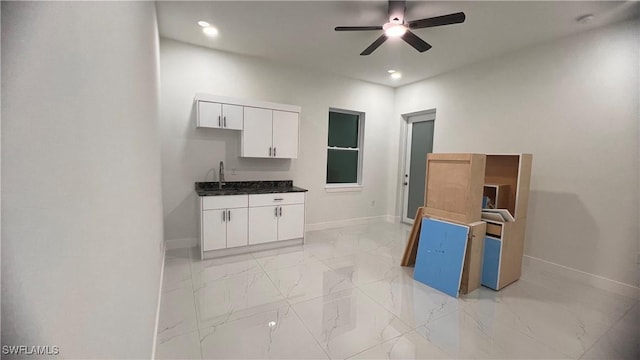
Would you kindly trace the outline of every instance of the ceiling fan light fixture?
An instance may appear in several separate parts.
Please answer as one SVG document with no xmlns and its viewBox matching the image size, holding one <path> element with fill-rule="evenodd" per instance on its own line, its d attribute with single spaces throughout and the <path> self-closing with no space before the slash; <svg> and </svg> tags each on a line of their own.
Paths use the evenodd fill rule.
<svg viewBox="0 0 640 360">
<path fill-rule="evenodd" d="M 387 23 L 383 25 L 383 29 L 385 33 L 386 36 L 391 37 L 399 37 L 403 36 L 406 32 L 407 31 L 407 27 L 405 25 L 396 23 Z"/>
<path fill-rule="evenodd" d="M 205 26 L 202 30 L 204 34 L 210 37 L 214 37 L 218 35 L 218 29 L 214 27 L 210 26 L 206 27 Z"/>
</svg>

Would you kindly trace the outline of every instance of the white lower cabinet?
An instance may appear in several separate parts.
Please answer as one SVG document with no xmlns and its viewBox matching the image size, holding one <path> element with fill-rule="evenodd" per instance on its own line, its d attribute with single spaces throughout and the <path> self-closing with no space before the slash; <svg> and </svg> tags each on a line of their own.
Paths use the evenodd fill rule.
<svg viewBox="0 0 640 360">
<path fill-rule="evenodd" d="M 232 196 L 225 196 L 207 197 L 201 198 L 201 209 L 202 213 L 201 222 L 201 242 L 203 251 L 209 251 L 248 245 L 248 195 L 236 195 Z"/>
<path fill-rule="evenodd" d="M 285 240 L 300 239 L 304 238 L 305 204 L 305 193 L 276 193 L 274 194 L 236 195 L 201 197 L 201 244 L 203 252 L 223 249 L 236 248 L 243 246 L 270 243 Z"/>
<path fill-rule="evenodd" d="M 264 207 L 253 207 L 249 208 L 250 229 L 249 230 L 249 243 L 250 245 L 277 241 L 278 229 L 278 221 L 277 212 L 278 208 L 274 206 L 266 206 Z"/>
<path fill-rule="evenodd" d="M 283 194 L 271 194 L 249 195 L 249 220 L 250 224 L 249 235 L 249 244 L 258 244 L 284 240 L 303 238 L 304 234 L 304 222 L 305 216 L 304 197 L 304 193 L 287 193 Z M 265 205 L 273 203 L 277 204 L 281 203 L 284 205 Z M 293 204 L 290 202 L 300 202 Z"/>
<path fill-rule="evenodd" d="M 226 243 L 226 247 L 229 248 L 249 245 L 248 244 L 248 208 L 240 208 L 236 209 L 232 209 L 228 210 L 227 226 Z"/>
<path fill-rule="evenodd" d="M 202 245 L 204 251 L 214 250 L 226 248 L 226 224 L 223 218 L 223 213 L 227 210 L 206 210 L 202 212 Z"/>
<path fill-rule="evenodd" d="M 277 240 L 287 240 L 291 239 L 302 238 L 304 234 L 304 219 L 305 213 L 304 204 L 298 204 L 294 205 L 286 205 L 280 206 L 278 221 L 278 233 Z"/>
</svg>

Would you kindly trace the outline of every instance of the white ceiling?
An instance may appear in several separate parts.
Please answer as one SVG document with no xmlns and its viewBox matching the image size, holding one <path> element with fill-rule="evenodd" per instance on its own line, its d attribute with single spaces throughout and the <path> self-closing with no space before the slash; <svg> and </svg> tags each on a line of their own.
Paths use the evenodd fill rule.
<svg viewBox="0 0 640 360">
<path fill-rule="evenodd" d="M 638 1 L 509 1 L 497 2 L 475 1 L 408 1 L 405 20 L 413 20 L 462 11 L 466 14 L 466 23 L 413 31 L 434 47 L 421 54 L 399 39 L 388 40 L 370 56 L 359 56 L 361 52 L 382 33 L 377 31 L 349 32 L 334 32 L 334 26 L 382 25 L 387 19 L 387 1 L 249 1 L 163 2 L 157 3 L 160 36 L 215 49 L 264 58 L 312 70 L 331 73 L 395 87 L 430 77 L 465 65 L 494 57 L 542 42 L 639 16 Z M 213 39 L 205 36 L 197 24 L 197 20 L 204 20 L 219 28 L 220 35 Z M 586 24 L 576 23 L 575 18 L 588 13 L 595 14 L 595 19 Z M 401 70 L 403 77 L 399 80 L 390 80 L 387 69 Z"/>
</svg>

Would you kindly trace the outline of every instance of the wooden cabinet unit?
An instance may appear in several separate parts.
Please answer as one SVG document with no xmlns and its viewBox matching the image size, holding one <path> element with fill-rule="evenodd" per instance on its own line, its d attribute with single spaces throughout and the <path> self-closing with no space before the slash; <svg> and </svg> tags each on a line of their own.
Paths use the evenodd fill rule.
<svg viewBox="0 0 640 360">
<path fill-rule="evenodd" d="M 452 154 L 432 153 L 427 156 L 425 203 L 424 215 L 436 218 L 455 221 L 466 225 L 481 220 L 482 195 L 485 178 L 485 166 L 486 156 L 482 154 Z"/>
<path fill-rule="evenodd" d="M 525 237 L 526 222 L 530 185 L 532 158 L 532 154 L 486 154 L 485 184 L 500 184 L 508 193 L 505 206 L 499 208 L 506 208 L 516 220 L 511 222 L 487 222 L 487 235 L 483 256 L 483 266 L 482 285 L 498 290 L 519 279 L 521 271 Z"/>
<path fill-rule="evenodd" d="M 486 184 L 502 184 L 508 186 L 508 198 L 506 207 L 515 219 L 526 218 L 527 212 L 529 194 L 531 170 L 532 158 L 532 154 L 486 154 L 486 160 L 484 182 Z"/>
<path fill-rule="evenodd" d="M 454 154 L 434 153 L 427 156 L 425 203 L 422 216 L 457 223 L 469 227 L 471 236 L 467 245 L 463 276 L 460 285 L 460 293 L 467 293 L 476 288 L 478 282 L 497 291 L 520 278 L 525 237 L 526 220 L 531 176 L 532 154 Z M 515 220 L 502 222 L 486 220 L 486 225 L 481 221 L 483 196 L 488 196 L 493 199 L 496 209 L 507 209 L 512 216 L 504 219 Z M 408 246 L 415 248 L 414 242 L 410 242 Z M 480 267 L 482 271 L 474 271 Z"/>
</svg>

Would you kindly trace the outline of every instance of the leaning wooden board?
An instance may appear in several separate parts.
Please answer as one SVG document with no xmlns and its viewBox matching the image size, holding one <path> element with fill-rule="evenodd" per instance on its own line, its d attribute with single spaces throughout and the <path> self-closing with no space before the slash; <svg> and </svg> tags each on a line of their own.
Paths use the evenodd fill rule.
<svg viewBox="0 0 640 360">
<path fill-rule="evenodd" d="M 413 266 L 415 263 L 417 254 L 418 244 L 424 209 L 424 207 L 419 207 L 416 212 L 412 229 L 407 243 L 403 257 L 401 261 L 401 266 Z"/>
<path fill-rule="evenodd" d="M 460 286 L 460 293 L 467 294 L 480 287 L 481 283 L 482 265 L 484 241 L 486 234 L 487 223 L 480 221 L 468 225 L 469 229 L 469 235 L 461 281 Z"/>
</svg>

